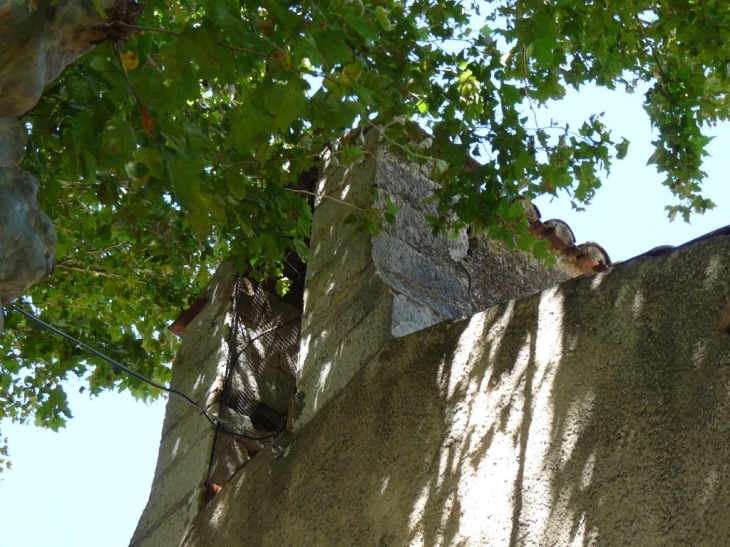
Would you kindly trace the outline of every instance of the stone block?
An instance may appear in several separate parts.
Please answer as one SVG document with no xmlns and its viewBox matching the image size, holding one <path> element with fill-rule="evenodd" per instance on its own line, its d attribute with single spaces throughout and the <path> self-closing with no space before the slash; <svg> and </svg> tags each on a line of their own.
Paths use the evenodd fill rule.
<svg viewBox="0 0 730 547">
<path fill-rule="evenodd" d="M 422 330 L 438 323 L 442 322 L 445 318 L 435 312 L 429 307 L 425 306 L 402 294 L 395 294 L 393 300 L 393 306 L 391 330 L 393 337 L 401 337 Z"/>
<path fill-rule="evenodd" d="M 320 178 L 316 186 L 318 194 L 330 196 L 342 200 L 351 200 L 362 190 L 371 187 L 375 177 L 375 173 L 378 168 L 378 163 L 376 159 L 378 152 L 367 154 L 364 160 L 357 164 L 346 166 L 341 165 L 332 150 L 326 150 L 322 155 L 322 168 Z M 319 196 L 315 203 L 317 207 L 328 200 Z M 359 183 L 363 180 L 368 182 L 364 185 Z"/>
<path fill-rule="evenodd" d="M 433 196 L 433 192 L 439 185 L 424 175 L 416 164 L 409 164 L 383 149 L 379 149 L 376 154 L 377 158 L 377 170 L 375 176 L 375 183 L 377 187 L 391 194 L 396 194 L 411 204 L 421 204 Z"/>
<path fill-rule="evenodd" d="M 384 231 L 417 249 L 434 256 L 444 258 L 449 257 L 451 261 L 457 262 L 466 258 L 469 247 L 468 237 L 465 230 L 460 231 L 457 235 L 441 234 L 434 237 L 430 226 L 425 218 L 425 214 L 437 215 L 435 207 L 418 205 L 412 203 L 395 194 L 391 196 L 392 203 L 398 208 L 394 224 L 384 224 Z M 378 206 L 382 209 L 385 205 L 383 190 L 381 192 Z"/>
<path fill-rule="evenodd" d="M 205 442 L 206 437 L 214 438 L 215 431 L 212 425 L 201 415 L 190 407 L 190 411 L 185 414 L 185 418 L 180 420 L 166 431 L 163 429 L 155 475 L 160 476 L 166 472 L 175 463 L 184 458 L 201 442 Z"/>
<path fill-rule="evenodd" d="M 348 168 L 340 167 L 326 169 L 316 189 L 319 194 L 329 196 L 318 198 L 315 205 L 317 214 L 314 216 L 311 234 L 312 240 L 319 240 L 330 227 L 342 223 L 349 214 L 358 212 L 357 210 L 347 204 L 362 208 L 368 208 L 374 205 L 377 196 L 374 192 L 375 184 L 375 174 L 378 167 L 374 158 L 370 157 L 359 164 Z"/>
<path fill-rule="evenodd" d="M 224 373 L 229 354 L 228 339 L 220 340 L 220 343 L 208 348 L 202 345 L 200 349 L 190 353 L 179 363 L 173 366 L 173 375 L 170 386 L 185 393 L 194 400 L 203 400 L 208 390 L 215 381 L 217 376 Z"/>
<path fill-rule="evenodd" d="M 445 295 L 430 287 L 417 283 L 405 275 L 395 272 L 383 269 L 380 274 L 384 282 L 388 284 L 396 293 L 407 295 L 409 298 L 423 306 L 430 308 L 434 313 L 442 317 L 442 320 L 460 318 L 469 315 L 471 308 L 470 302 L 466 300 L 457 301 L 451 300 Z"/>
<path fill-rule="evenodd" d="M 182 344 L 178 354 L 184 361 L 192 361 L 203 358 L 211 353 L 216 351 L 227 344 L 230 336 L 230 332 L 231 318 L 230 314 L 227 314 L 218 321 L 210 321 L 206 322 L 205 326 L 196 326 L 195 322 L 185 330 L 191 334 L 195 333 L 188 341 L 184 335 Z"/>
<path fill-rule="evenodd" d="M 469 295 L 474 311 L 484 310 L 497 304 L 512 299 L 522 298 L 553 286 L 572 278 L 575 274 L 559 267 L 550 267 L 539 261 L 529 254 L 518 249 L 509 249 L 503 242 L 479 238 L 469 240 L 470 254 L 461 264 L 469 274 L 470 284 Z"/>
<path fill-rule="evenodd" d="M 224 261 L 220 266 L 208 284 L 199 297 L 208 300 L 206 304 L 185 328 L 179 353 L 184 356 L 196 349 L 202 349 L 202 345 L 217 344 L 218 339 L 227 340 L 230 324 L 230 318 L 228 314 L 232 305 L 232 299 L 236 276 L 235 266 L 232 262 Z"/>
<path fill-rule="evenodd" d="M 173 376 L 170 387 L 185 394 L 202 408 L 207 409 L 212 403 L 216 402 L 216 394 L 221 391 L 227 365 L 228 350 L 227 345 L 210 354 L 204 359 L 192 361 L 192 365 L 177 368 L 173 367 Z M 199 413 L 196 409 L 172 394 L 168 400 L 165 418 L 163 425 L 163 435 L 180 420 L 190 413 Z"/>
<path fill-rule="evenodd" d="M 309 279 L 305 290 L 304 303 L 304 312 L 302 318 L 302 329 L 306 330 L 311 323 L 320 315 L 358 291 L 365 290 L 361 280 L 369 280 L 375 270 L 369 252 L 353 252 L 351 258 L 345 254 L 340 261 L 329 265 L 318 273 L 316 277 Z M 370 240 L 369 236 L 362 239 L 358 238 L 358 242 L 369 248 Z"/>
<path fill-rule="evenodd" d="M 362 231 L 356 223 L 331 225 L 328 235 L 320 239 L 313 239 L 310 248 L 310 254 L 307 269 L 307 281 L 305 287 L 305 292 L 309 289 L 314 279 L 320 276 L 321 272 L 326 271 L 337 276 L 332 278 L 341 281 L 360 272 L 371 259 L 371 235 Z"/>
<path fill-rule="evenodd" d="M 145 537 L 135 537 L 130 544 L 130 547 L 177 547 L 181 542 L 197 511 L 193 511 L 189 504 L 185 503 L 179 506 L 162 521 L 159 526 L 149 531 Z"/>
<path fill-rule="evenodd" d="M 355 282 L 345 294 L 338 294 L 336 300 L 325 295 L 318 298 L 316 312 L 304 317 L 302 331 L 302 343 L 297 376 L 299 380 L 318 364 L 323 356 L 332 353 L 357 324 L 388 296 L 392 294 L 372 264 Z"/>
<path fill-rule="evenodd" d="M 426 255 L 397 238 L 384 233 L 373 241 L 373 259 L 378 270 L 382 269 L 394 272 L 413 281 L 414 287 L 420 285 L 441 295 L 444 300 L 451 301 L 458 306 L 462 304 L 468 305 L 468 280 L 466 272 L 451 261 L 449 257 L 438 259 Z M 461 315 L 468 313 L 468 306 Z"/>
<path fill-rule="evenodd" d="M 306 352 L 311 347 L 317 345 L 315 341 L 303 337 L 302 348 L 303 359 L 312 365 L 297 382 L 298 388 L 304 400 L 304 406 L 294 424 L 295 430 L 300 429 L 322 408 L 325 403 L 341 390 L 358 371 L 365 364 L 392 338 L 393 293 L 385 293 L 371 312 L 364 317 L 346 336 L 334 339 L 338 342 L 327 348 L 327 352 L 319 350 L 310 361 Z"/>
</svg>

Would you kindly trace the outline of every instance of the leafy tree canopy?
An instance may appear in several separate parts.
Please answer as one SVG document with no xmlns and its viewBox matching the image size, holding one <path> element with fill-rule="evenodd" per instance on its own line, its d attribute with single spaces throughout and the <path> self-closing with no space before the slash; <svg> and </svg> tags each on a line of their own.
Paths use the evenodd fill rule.
<svg viewBox="0 0 730 547">
<path fill-rule="evenodd" d="M 431 220 L 436 228 L 458 227 L 469 223 L 507 241 L 526 233 L 526 222 L 514 198 L 569 192 L 577 206 L 588 201 L 600 185 L 599 174 L 627 152 L 628 141 L 612 138 L 597 115 L 578 128 L 536 126 L 531 110 L 589 83 L 632 90 L 640 83 L 649 83 L 644 105 L 657 132 L 651 159 L 677 198 L 669 216 L 702 212 L 714 205 L 701 195 L 702 160 L 708 140 L 702 129 L 728 117 L 730 54 L 730 5 L 720 0 L 510 0 L 467 3 L 451 0 L 151 0 L 141 5 L 118 1 L 142 12 L 127 41 L 101 43 L 46 87 L 41 101 L 23 119 L 30 131 L 24 166 L 41 180 L 40 205 L 53 219 L 59 236 L 56 272 L 25 295 L 43 318 L 158 382 L 167 381 L 174 344 L 166 326 L 195 296 L 221 258 L 232 252 L 241 271 L 254 276 L 282 276 L 282 260 L 289 251 L 306 257 L 311 215 L 307 196 L 297 185 L 300 175 L 317 165 L 319 151 L 351 127 L 376 128 L 402 156 L 421 163 L 434 159 L 440 217 Z M 0 416 L 59 428 L 70 415 L 62 383 L 70 374 L 88 378 L 91 392 L 114 387 L 148 397 L 147 386 L 89 361 L 87 356 L 9 312 L 0 353 Z M 66 1 L 14 0 L 0 10 L 0 30 L 18 9 L 42 12 Z M 364 156 L 356 143 L 339 151 L 341 163 L 359 162 Z M 92 0 L 102 14 L 111 18 L 100 0 Z"/>
</svg>

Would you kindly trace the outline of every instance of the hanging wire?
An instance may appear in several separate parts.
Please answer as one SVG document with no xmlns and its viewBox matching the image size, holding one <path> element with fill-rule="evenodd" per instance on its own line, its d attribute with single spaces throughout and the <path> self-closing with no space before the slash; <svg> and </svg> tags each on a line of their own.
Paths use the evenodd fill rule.
<svg viewBox="0 0 730 547">
<path fill-rule="evenodd" d="M 32 314 L 20 308 L 14 304 L 9 304 L 8 306 L 36 324 L 106 362 L 115 368 L 151 386 L 175 396 L 196 409 L 216 430 L 229 435 L 246 439 L 260 441 L 274 437 L 276 433 L 260 437 L 231 431 L 223 426 L 222 420 L 215 416 L 211 416 L 207 411 L 194 401 L 186 394 L 158 383 L 146 377 L 102 353 Z M 268 329 L 262 332 L 248 343 L 247 346 L 272 330 Z"/>
</svg>

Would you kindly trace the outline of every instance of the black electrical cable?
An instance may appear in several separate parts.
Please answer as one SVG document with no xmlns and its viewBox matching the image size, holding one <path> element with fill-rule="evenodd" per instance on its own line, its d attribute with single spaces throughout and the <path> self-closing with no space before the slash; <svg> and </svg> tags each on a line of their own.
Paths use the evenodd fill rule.
<svg viewBox="0 0 730 547">
<path fill-rule="evenodd" d="M 255 437 L 234 432 L 226 429 L 221 426 L 217 418 L 212 417 L 199 405 L 184 393 L 157 383 L 100 352 L 77 339 L 13 304 L 9 304 L 9 307 L 18 312 L 33 322 L 56 335 L 61 337 L 91 354 L 105 361 L 115 368 L 122 371 L 135 378 L 156 388 L 176 396 L 188 404 L 197 409 L 216 430 L 226 434 L 246 439 L 259 441 L 269 439 L 276 434 L 272 434 L 261 437 Z"/>
</svg>

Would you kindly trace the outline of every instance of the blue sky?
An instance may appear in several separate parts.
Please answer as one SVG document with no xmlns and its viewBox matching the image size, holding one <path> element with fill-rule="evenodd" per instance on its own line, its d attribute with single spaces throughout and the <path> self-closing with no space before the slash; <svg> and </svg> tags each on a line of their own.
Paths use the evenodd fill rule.
<svg viewBox="0 0 730 547">
<path fill-rule="evenodd" d="M 717 204 L 716 209 L 704 215 L 692 216 L 690 225 L 680 220 L 669 223 L 664 206 L 677 203 L 670 191 L 660 183 L 664 177 L 658 174 L 653 166 L 647 166 L 646 162 L 653 152 L 651 127 L 642 106 L 643 95 L 614 92 L 602 88 L 570 93 L 562 103 L 537 113 L 544 118 L 539 122 L 547 124 L 551 117 L 569 122 L 572 127 L 578 127 L 588 116 L 605 111 L 604 122 L 613 131 L 615 142 L 626 136 L 631 142 L 628 155 L 624 160 L 615 162 L 607 179 L 586 212 L 579 213 L 572 210 L 568 199 L 552 200 L 544 197 L 537 201 L 544 220 L 548 218 L 561 218 L 570 224 L 579 242 L 594 241 L 605 247 L 613 261 L 625 260 L 659 245 L 678 245 L 718 228 L 730 224 L 730 187 L 727 151 L 730 147 L 730 123 L 710 129 L 709 134 L 717 137 L 709 145 L 710 156 L 705 159 L 704 169 L 708 175 L 703 187 L 705 194 Z"/>
<path fill-rule="evenodd" d="M 79 384 L 71 384 L 68 389 L 75 418 L 59 433 L 1 423 L 2 434 L 9 437 L 13 469 L 5 473 L 0 488 L 0 543 L 5 547 L 37 547 L 49 545 L 56 547 L 122 547 L 127 546 L 148 497 L 156 459 L 165 401 L 148 405 L 136 402 L 127 394 L 107 394 L 94 399 L 78 394 Z M 546 124 L 550 118 L 567 121 L 576 127 L 591 114 L 606 111 L 605 123 L 614 130 L 616 138 L 625 137 L 632 142 L 627 158 L 613 167 L 611 175 L 586 212 L 580 213 L 571 210 L 568 200 L 541 199 L 537 202 L 544 219 L 561 218 L 570 224 L 579 242 L 594 240 L 606 248 L 614 262 L 627 259 L 659 245 L 678 245 L 730 223 L 730 187 L 726 167 L 730 142 L 730 126 L 723 126 L 713 133 L 719 136 L 710 145 L 711 155 L 706 161 L 706 194 L 718 204 L 717 209 L 686 224 L 681 221 L 669 223 L 663 206 L 674 203 L 672 195 L 660 184 L 661 178 L 646 162 L 651 153 L 651 128 L 641 106 L 642 94 L 629 95 L 603 90 L 586 90 L 568 96 L 560 105 L 538 113 Z"/>
</svg>

